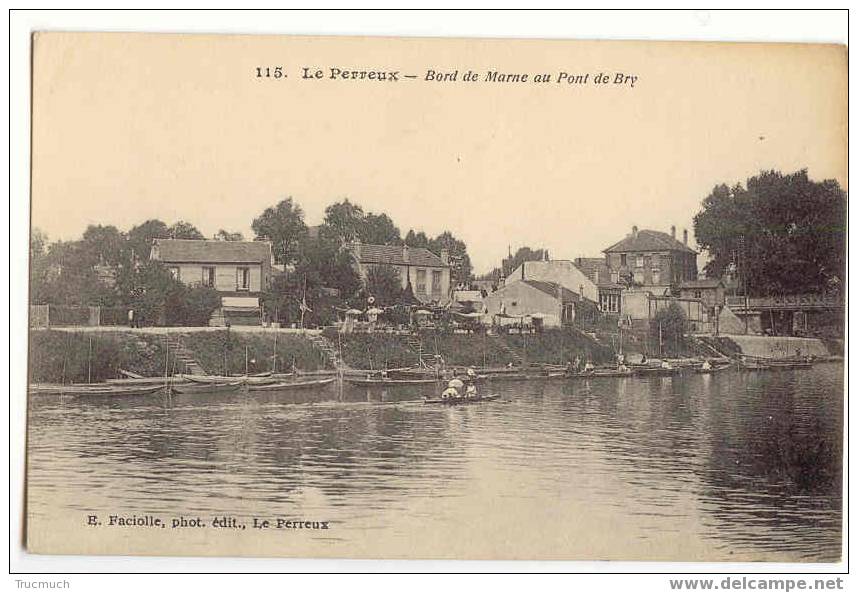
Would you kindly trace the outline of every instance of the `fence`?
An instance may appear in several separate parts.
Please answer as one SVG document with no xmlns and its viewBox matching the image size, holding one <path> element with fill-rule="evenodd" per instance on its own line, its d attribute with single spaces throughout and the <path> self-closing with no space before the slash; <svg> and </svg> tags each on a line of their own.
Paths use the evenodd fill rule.
<svg viewBox="0 0 858 593">
<path fill-rule="evenodd" d="M 41 328 L 71 326 L 111 326 L 128 325 L 128 309 L 123 307 L 77 306 L 42 304 L 44 305 L 30 305 L 30 328 Z"/>
</svg>

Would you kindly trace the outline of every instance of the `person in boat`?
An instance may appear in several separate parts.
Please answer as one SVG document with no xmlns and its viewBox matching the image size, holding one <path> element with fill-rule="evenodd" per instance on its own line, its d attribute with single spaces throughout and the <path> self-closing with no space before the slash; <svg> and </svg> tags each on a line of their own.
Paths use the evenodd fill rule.
<svg viewBox="0 0 858 593">
<path fill-rule="evenodd" d="M 588 374 L 592 373 L 595 371 L 595 367 L 589 359 L 585 364 L 583 369 L 583 373 Z"/>
<path fill-rule="evenodd" d="M 701 367 L 702 370 L 707 371 L 711 370 L 713 368 L 712 367 L 708 359 L 705 359 Z"/>
<path fill-rule="evenodd" d="M 455 398 L 458 399 L 462 397 L 464 389 L 464 382 L 457 378 L 455 378 L 448 382 L 448 390 L 452 389 L 454 393 L 451 395 Z"/>
<path fill-rule="evenodd" d="M 467 386 L 465 392 L 465 399 L 473 399 L 477 398 L 477 393 L 476 386 L 472 383 Z"/>
<path fill-rule="evenodd" d="M 646 353 L 643 353 L 641 357 L 640 365 L 641 364 L 647 364 L 648 360 L 647 359 Z"/>
<path fill-rule="evenodd" d="M 441 395 L 441 400 L 445 400 L 458 398 L 459 394 L 457 390 L 453 387 L 449 387 L 443 391 Z"/>
<path fill-rule="evenodd" d="M 669 370 L 673 368 L 667 360 L 662 360 L 661 364 L 661 368 L 664 369 Z"/>
</svg>

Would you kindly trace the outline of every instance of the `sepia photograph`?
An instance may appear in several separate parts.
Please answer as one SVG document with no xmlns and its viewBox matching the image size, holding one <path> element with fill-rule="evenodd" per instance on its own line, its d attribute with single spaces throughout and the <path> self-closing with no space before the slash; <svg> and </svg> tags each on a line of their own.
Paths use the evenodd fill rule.
<svg viewBox="0 0 858 593">
<path fill-rule="evenodd" d="M 848 48 L 834 44 L 92 32 L 51 30 L 32 34 L 32 124 L 28 312 L 27 362 L 24 548 L 32 554 L 390 559 L 832 563 L 844 561 Z"/>
</svg>

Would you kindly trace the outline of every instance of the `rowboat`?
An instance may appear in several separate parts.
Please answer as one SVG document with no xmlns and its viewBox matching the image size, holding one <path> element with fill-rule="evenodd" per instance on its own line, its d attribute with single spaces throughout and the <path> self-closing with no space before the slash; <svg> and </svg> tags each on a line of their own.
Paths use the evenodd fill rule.
<svg viewBox="0 0 858 593">
<path fill-rule="evenodd" d="M 408 386 L 431 385 L 437 384 L 440 380 L 435 378 L 427 379 L 385 379 L 363 378 L 357 378 L 347 377 L 343 380 L 350 384 L 358 386 Z"/>
<path fill-rule="evenodd" d="M 182 375 L 182 378 L 194 383 L 201 384 L 223 384 L 237 382 L 250 385 L 262 385 L 274 383 L 279 380 L 273 377 L 269 374 L 260 376 L 228 376 L 206 375 Z"/>
<path fill-rule="evenodd" d="M 334 382 L 334 378 L 303 381 L 279 382 L 270 384 L 260 385 L 248 385 L 248 390 L 253 392 L 262 391 L 280 391 L 295 390 L 326 386 Z"/>
<path fill-rule="evenodd" d="M 500 394 L 491 394 L 484 396 L 480 396 L 469 398 L 452 398 L 444 399 L 438 398 L 424 399 L 424 404 L 456 405 L 461 405 L 496 400 L 500 398 Z"/>
<path fill-rule="evenodd" d="M 615 369 L 596 369 L 589 372 L 581 372 L 568 375 L 571 378 L 582 378 L 605 377 L 628 377 L 633 375 L 635 373 L 630 369 L 623 370 Z"/>
<path fill-rule="evenodd" d="M 634 370 L 634 373 L 641 376 L 671 376 L 679 374 L 680 370 L 681 369 L 672 367 L 668 368 L 660 367 L 639 367 Z"/>
<path fill-rule="evenodd" d="M 708 369 L 703 369 L 705 368 L 700 367 L 693 369 L 693 372 L 697 374 L 712 374 L 728 369 L 733 365 L 727 364 L 725 365 L 713 366 Z"/>
<path fill-rule="evenodd" d="M 173 391 L 182 394 L 205 393 L 227 393 L 239 391 L 245 385 L 240 381 L 225 383 L 190 383 L 173 386 Z"/>
<path fill-rule="evenodd" d="M 30 392 L 34 394 L 45 395 L 103 396 L 138 396 L 156 393 L 164 389 L 163 381 L 158 385 L 130 385 L 126 386 L 109 384 L 81 384 L 59 385 L 30 385 Z"/>
<path fill-rule="evenodd" d="M 801 361 L 774 361 L 767 363 L 771 370 L 783 370 L 806 369 L 812 368 L 812 363 Z"/>
</svg>

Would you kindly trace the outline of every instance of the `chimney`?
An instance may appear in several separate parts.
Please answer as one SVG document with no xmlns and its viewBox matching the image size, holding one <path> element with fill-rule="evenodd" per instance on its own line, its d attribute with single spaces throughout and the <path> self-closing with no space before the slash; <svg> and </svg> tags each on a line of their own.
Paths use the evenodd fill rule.
<svg viewBox="0 0 858 593">
<path fill-rule="evenodd" d="M 443 264 L 448 265 L 449 263 L 449 250 L 443 247 L 440 251 L 440 258 Z"/>
<path fill-rule="evenodd" d="M 673 225 L 671 227 L 671 236 L 675 241 L 676 237 L 676 227 L 677 226 Z"/>
<path fill-rule="evenodd" d="M 632 228 L 632 236 L 635 237 L 637 236 L 638 232 L 638 228 L 635 224 Z"/>
<path fill-rule="evenodd" d="M 688 245 L 688 233 L 687 229 L 684 229 L 683 232 L 683 241 L 686 246 Z"/>
</svg>

